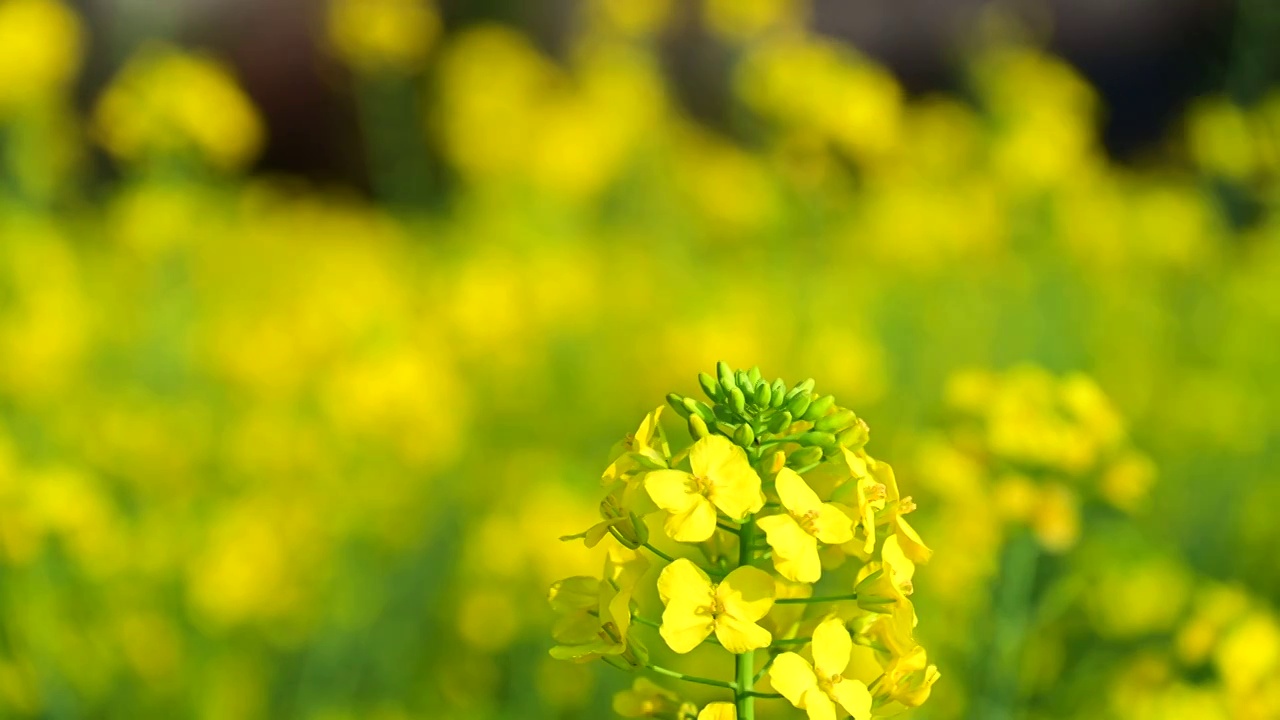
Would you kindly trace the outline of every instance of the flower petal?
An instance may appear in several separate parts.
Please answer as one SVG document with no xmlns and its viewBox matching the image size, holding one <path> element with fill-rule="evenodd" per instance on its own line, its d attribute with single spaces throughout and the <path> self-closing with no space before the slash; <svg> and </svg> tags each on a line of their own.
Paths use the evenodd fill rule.
<svg viewBox="0 0 1280 720">
<path fill-rule="evenodd" d="M 680 558 L 664 567 L 659 576 L 657 586 L 663 604 L 679 601 L 693 602 L 706 606 L 712 605 L 713 593 L 712 585 L 708 574 L 687 558 Z"/>
<path fill-rule="evenodd" d="M 758 620 L 766 615 L 773 606 L 775 597 L 775 582 L 769 574 L 755 567 L 745 566 L 731 571 L 715 589 L 715 595 L 722 605 L 726 614 L 751 622 Z"/>
<path fill-rule="evenodd" d="M 849 663 L 852 649 L 852 640 L 842 620 L 837 617 L 829 617 L 817 626 L 813 632 L 812 649 L 816 671 L 822 678 L 843 674 Z"/>
<path fill-rule="evenodd" d="M 741 450 L 727 438 L 720 435 L 710 435 L 698 441 L 691 447 L 689 456 L 690 464 L 694 474 L 703 477 L 708 477 L 715 472 L 732 457 L 734 448 Z"/>
<path fill-rule="evenodd" d="M 819 497 L 795 471 L 785 467 L 778 473 L 775 484 L 775 488 L 784 506 L 789 510 L 795 513 L 802 514 L 817 510 L 822 504 Z"/>
<path fill-rule="evenodd" d="M 765 531 L 767 542 L 773 550 L 773 563 L 778 572 L 791 581 L 812 583 L 821 578 L 821 563 L 817 548 L 817 539 L 805 532 L 790 515 L 776 515 L 759 519 L 756 524 Z"/>
<path fill-rule="evenodd" d="M 644 478 L 644 485 L 647 492 L 658 507 L 673 513 L 685 512 L 700 496 L 690 491 L 690 483 L 692 476 L 688 473 L 676 470 L 656 470 L 646 474 Z"/>
<path fill-rule="evenodd" d="M 760 478 L 750 464 L 741 448 L 731 445 L 732 452 L 729 458 L 707 476 L 710 481 L 711 489 L 709 496 L 719 509 L 731 518 L 738 519 L 750 513 L 758 512 L 763 506 L 764 502 Z"/>
<path fill-rule="evenodd" d="M 856 720 L 867 720 L 871 717 L 872 697 L 865 684 L 859 681 L 847 679 L 843 679 L 831 688 L 831 696 Z"/>
<path fill-rule="evenodd" d="M 678 600 L 668 604 L 664 612 L 659 632 L 670 648 L 677 653 L 683 654 L 691 651 L 710 635 L 713 629 L 714 621 L 704 605 L 684 600 Z"/>
<path fill-rule="evenodd" d="M 697 716 L 697 720 L 737 720 L 737 712 L 734 704 L 726 702 L 714 702 L 708 704 L 701 710 Z"/>
<path fill-rule="evenodd" d="M 702 496 L 694 496 L 695 500 L 691 506 L 682 512 L 670 514 L 664 524 L 664 530 L 670 538 L 679 542 L 701 542 L 706 540 L 714 534 L 716 527 L 716 513 L 712 503 Z"/>
<path fill-rule="evenodd" d="M 769 671 L 769 678 L 774 690 L 786 697 L 795 707 L 801 708 L 804 696 L 810 689 L 817 689 L 817 678 L 811 665 L 795 652 L 783 652 L 776 657 Z"/>
<path fill-rule="evenodd" d="M 818 517 L 814 520 L 815 534 L 818 540 L 829 545 L 839 545 L 851 541 L 853 537 L 853 521 L 834 504 L 823 504 L 817 509 Z"/>
<path fill-rule="evenodd" d="M 836 720 L 835 706 L 831 698 L 816 687 L 806 692 L 802 700 L 802 704 L 808 715 L 809 720 Z"/>
<path fill-rule="evenodd" d="M 736 616 L 725 613 L 715 618 L 715 632 L 722 646 L 731 653 L 740 654 L 768 646 L 772 640 L 771 633 L 759 625 Z"/>
</svg>

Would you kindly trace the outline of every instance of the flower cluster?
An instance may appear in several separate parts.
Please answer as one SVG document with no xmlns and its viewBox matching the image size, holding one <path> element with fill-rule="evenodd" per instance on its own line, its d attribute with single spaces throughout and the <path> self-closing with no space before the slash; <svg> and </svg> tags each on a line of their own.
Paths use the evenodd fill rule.
<svg viewBox="0 0 1280 720">
<path fill-rule="evenodd" d="M 577 576 L 554 583 L 548 598 L 555 613 L 553 658 L 582 661 L 600 658 L 623 669 L 638 669 L 732 691 L 732 702 L 714 702 L 700 710 L 644 677 L 615 699 L 615 709 L 625 717 L 688 718 L 753 717 L 755 699 L 783 699 L 815 720 L 846 714 L 859 719 L 896 714 L 925 702 L 940 674 L 914 636 L 916 614 L 910 598 L 916 564 L 926 562 L 932 554 L 905 517 L 916 508 L 910 497 L 901 495 L 891 466 L 868 455 L 869 426 L 851 410 L 838 406 L 833 395 L 817 395 L 813 379 L 790 386 L 763 378 L 759 369 L 734 370 L 722 361 L 715 376 L 703 373 L 698 380 L 708 401 L 668 394 L 669 405 L 685 422 L 691 443 L 675 448 L 662 425 L 663 406 L 646 416 L 636 431 L 617 443 L 602 477 L 605 494 L 598 524 L 562 540 L 582 540 L 590 548 L 612 537 L 602 578 Z M 735 657 L 733 681 L 693 676 L 652 663 L 643 628 L 653 629 L 670 650 L 681 656 L 707 644 Z M 662 565 L 656 579 L 660 619 L 640 602 L 639 586 L 653 558 Z M 767 680 L 773 691 L 758 689 L 755 683 Z"/>
</svg>

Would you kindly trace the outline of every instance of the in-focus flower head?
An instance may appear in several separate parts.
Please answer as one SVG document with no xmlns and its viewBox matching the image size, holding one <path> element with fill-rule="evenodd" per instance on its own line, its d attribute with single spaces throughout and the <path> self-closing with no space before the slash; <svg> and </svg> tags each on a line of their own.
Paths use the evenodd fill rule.
<svg viewBox="0 0 1280 720">
<path fill-rule="evenodd" d="M 770 680 L 774 688 L 796 707 L 806 711 L 810 720 L 835 720 L 837 705 L 857 720 L 867 720 L 871 714 L 872 698 L 866 685 L 843 675 L 850 661 L 853 645 L 850 635 L 839 618 L 832 617 L 825 620 L 815 629 L 812 642 L 813 664 L 807 661 L 797 653 L 785 651 L 776 658 L 769 672 Z"/>
</svg>

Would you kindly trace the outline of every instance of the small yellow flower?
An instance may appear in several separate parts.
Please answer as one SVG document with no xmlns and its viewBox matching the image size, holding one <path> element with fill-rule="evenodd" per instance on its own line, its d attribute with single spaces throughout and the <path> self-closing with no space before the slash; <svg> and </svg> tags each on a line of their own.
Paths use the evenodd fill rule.
<svg viewBox="0 0 1280 720">
<path fill-rule="evenodd" d="M 636 432 L 626 436 L 613 447 L 610 454 L 610 464 L 602 476 L 602 485 L 609 486 L 645 470 L 667 468 L 670 456 L 669 446 L 659 423 L 663 409 L 661 406 L 645 416 Z"/>
<path fill-rule="evenodd" d="M 906 654 L 892 659 L 886 667 L 883 674 L 873 682 L 870 689 L 875 699 L 878 714 L 893 714 L 907 708 L 918 707 L 928 699 L 932 687 L 941 676 L 936 666 L 928 664 L 925 648 L 917 645 Z"/>
<path fill-rule="evenodd" d="M 887 559 L 885 561 L 869 563 L 860 570 L 856 586 L 857 602 L 862 609 L 878 613 L 890 613 L 895 609 L 909 603 L 904 591 L 903 572 L 897 572 Z M 910 589 L 910 576 L 906 575 L 905 589 Z"/>
<path fill-rule="evenodd" d="M 582 539 L 588 548 L 593 548 L 612 530 L 618 540 L 628 547 L 634 549 L 644 544 L 649 537 L 648 529 L 640 517 L 643 513 L 634 508 L 629 507 L 626 501 L 627 495 L 625 486 L 620 486 L 602 500 L 599 507 L 602 520 L 581 533 L 559 537 L 561 541 L 568 541 Z"/>
<path fill-rule="evenodd" d="M 425 61 L 429 49 L 440 32 L 440 21 L 433 7 L 423 0 L 333 0 L 330 4 L 327 20 L 329 41 L 338 56 L 358 71 L 372 73 L 387 70 L 410 72 L 419 69 Z"/>
<path fill-rule="evenodd" d="M 852 520 L 833 503 L 824 503 L 796 472 L 785 467 L 777 474 L 776 491 L 788 513 L 761 518 L 756 523 L 765 532 L 768 544 L 772 547 L 774 565 L 780 574 L 792 581 L 814 583 L 821 577 L 821 566 L 818 548 L 818 542 L 833 545 L 843 544 L 853 539 Z"/>
<path fill-rule="evenodd" d="M 734 704 L 726 702 L 714 702 L 704 706 L 697 716 L 697 720 L 737 720 L 737 712 Z"/>
<path fill-rule="evenodd" d="M 832 617 L 823 621 L 814 631 L 812 645 L 814 661 L 812 665 L 796 653 L 790 652 L 779 654 L 771 667 L 769 675 L 773 687 L 795 706 L 806 711 L 810 720 L 835 720 L 837 704 L 857 720 L 865 720 L 870 717 L 872 698 L 868 688 L 861 682 L 843 677 L 852 653 L 852 639 L 839 618 Z"/>
<path fill-rule="evenodd" d="M 645 475 L 644 486 L 658 507 L 670 513 L 665 524 L 665 530 L 672 539 L 683 542 L 701 542 L 709 538 L 716 529 L 716 508 L 735 520 L 763 508 L 764 498 L 760 488 L 760 478 L 752 468 L 743 450 L 722 436 L 712 435 L 696 442 L 690 450 L 691 473 L 677 470 L 655 470 Z"/>
<path fill-rule="evenodd" d="M 932 550 L 926 546 L 919 535 L 903 516 L 915 510 L 915 505 L 910 496 L 905 497 L 901 496 L 893 469 L 887 462 L 871 461 L 871 474 L 885 487 L 885 506 L 889 515 L 889 523 L 902 554 L 913 563 L 926 564 L 932 555 Z"/>
<path fill-rule="evenodd" d="M 555 583 L 551 588 L 548 598 L 553 610 L 559 615 L 551 631 L 557 644 L 549 653 L 556 659 L 584 662 L 598 657 L 623 655 L 628 649 L 628 633 L 631 621 L 630 604 L 635 585 L 648 567 L 645 557 L 623 548 L 611 548 L 606 563 L 603 581 L 587 576 L 575 576 Z"/>
<path fill-rule="evenodd" d="M 691 651 L 713 632 L 723 647 L 730 652 L 739 654 L 767 646 L 772 640 L 771 634 L 756 623 L 768 613 L 774 602 L 774 581 L 768 574 L 757 568 L 746 566 L 734 570 L 718 584 L 713 584 L 706 572 L 689 560 L 681 558 L 664 568 L 658 580 L 659 594 L 665 606 L 660 633 L 671 649 L 682 654 Z"/>
<path fill-rule="evenodd" d="M 854 486 L 856 501 L 856 516 L 862 537 L 845 544 L 845 551 L 852 555 L 870 556 L 874 550 L 876 539 L 876 523 L 877 513 L 885 508 L 886 502 L 886 485 L 881 481 L 881 477 L 889 466 L 885 463 L 880 463 L 860 452 L 856 454 L 844 448 L 842 453 Z M 890 468 L 888 477 L 892 477 Z"/>
</svg>

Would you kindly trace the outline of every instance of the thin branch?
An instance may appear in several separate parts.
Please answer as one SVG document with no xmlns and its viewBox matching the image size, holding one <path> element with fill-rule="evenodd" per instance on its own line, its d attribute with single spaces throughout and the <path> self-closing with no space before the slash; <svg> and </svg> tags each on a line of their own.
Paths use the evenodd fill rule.
<svg viewBox="0 0 1280 720">
<path fill-rule="evenodd" d="M 647 667 L 655 673 L 661 675 L 689 682 L 723 688 L 736 691 L 737 687 L 734 683 L 685 674 L 677 671 L 650 664 Z"/>
</svg>

